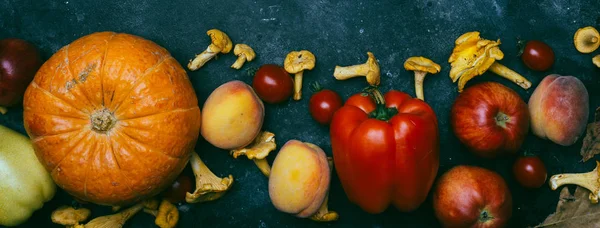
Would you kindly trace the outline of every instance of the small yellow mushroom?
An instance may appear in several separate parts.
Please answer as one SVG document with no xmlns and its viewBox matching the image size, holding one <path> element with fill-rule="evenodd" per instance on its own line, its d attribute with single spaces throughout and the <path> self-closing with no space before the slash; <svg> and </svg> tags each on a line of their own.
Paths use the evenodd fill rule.
<svg viewBox="0 0 600 228">
<path fill-rule="evenodd" d="M 190 160 L 190 164 L 195 176 L 196 188 L 193 193 L 186 192 L 186 202 L 191 203 L 196 203 L 201 202 L 212 201 L 217 199 L 224 195 L 231 186 L 234 180 L 231 174 L 228 177 L 222 178 L 217 177 L 204 163 L 196 152 L 192 152 Z"/>
<path fill-rule="evenodd" d="M 104 228 L 108 227 L 115 228 L 120 228 L 132 217 L 138 212 L 143 209 L 145 203 L 141 202 L 137 204 L 120 212 L 115 214 L 98 217 L 85 224 L 85 228 Z"/>
<path fill-rule="evenodd" d="M 293 51 L 289 53 L 284 61 L 284 68 L 287 72 L 291 74 L 295 74 L 294 79 L 294 93 L 293 100 L 300 100 L 302 95 L 301 91 L 302 87 L 303 71 L 306 70 L 312 70 L 315 66 L 316 59 L 314 55 L 309 51 L 305 50 L 299 51 Z"/>
<path fill-rule="evenodd" d="M 437 64 L 431 60 L 427 58 L 419 56 L 420 57 L 411 57 L 406 60 L 403 67 L 407 70 L 414 71 L 415 88 L 415 92 L 418 99 L 424 100 L 423 86 L 423 82 L 427 73 L 435 74 L 441 71 L 441 66 Z"/>
<path fill-rule="evenodd" d="M 339 215 L 337 212 L 328 210 L 328 204 L 329 192 L 328 192 L 325 197 L 323 202 L 318 211 L 310 217 L 311 220 L 321 222 L 328 222 L 335 221 L 339 219 Z M 330 172 L 332 172 L 333 166 L 333 160 L 331 157 L 327 157 L 328 163 L 330 170 Z"/>
<path fill-rule="evenodd" d="M 360 76 L 364 76 L 369 84 L 377 87 L 380 83 L 380 68 L 376 58 L 372 52 L 367 52 L 368 58 L 367 62 L 363 64 L 354 65 L 350 66 L 336 66 L 334 70 L 334 77 L 338 80 L 344 80 Z"/>
<path fill-rule="evenodd" d="M 236 158 L 241 155 L 245 155 L 249 159 L 253 160 L 262 173 L 269 178 L 270 172 L 270 167 L 266 159 L 270 152 L 276 149 L 275 135 L 271 132 L 263 131 L 256 137 L 252 144 L 242 149 L 232 150 L 231 153 L 234 158 Z"/>
<path fill-rule="evenodd" d="M 575 174 L 571 173 L 554 175 L 549 179 L 549 184 L 552 190 L 557 190 L 560 186 L 570 184 L 578 185 L 587 189 L 590 191 L 589 198 L 592 204 L 597 204 L 599 200 L 600 188 L 600 162 L 596 160 L 596 167 L 593 171 L 586 173 L 581 173 Z"/>
<path fill-rule="evenodd" d="M 256 55 L 253 49 L 249 46 L 245 44 L 236 44 L 234 48 L 234 54 L 239 57 L 237 59 L 231 67 L 232 68 L 236 69 L 240 69 L 246 61 L 250 62 L 254 59 Z"/>
<path fill-rule="evenodd" d="M 458 91 L 462 92 L 464 87 L 469 80 L 486 72 L 488 69 L 494 73 L 500 76 L 510 80 L 525 89 L 531 88 L 531 82 L 519 74 L 500 64 L 495 60 L 501 60 L 504 56 L 503 52 L 499 49 L 500 40 L 494 41 L 480 38 L 479 32 L 474 32 L 468 32 L 460 36 L 455 42 L 455 46 L 451 55 L 448 61 L 451 65 L 450 77 L 454 83 L 458 80 Z"/>
<path fill-rule="evenodd" d="M 207 62 L 217 55 L 219 53 L 225 54 L 230 52 L 232 48 L 232 43 L 230 39 L 227 34 L 217 29 L 212 29 L 207 31 L 207 35 L 211 38 L 211 44 L 201 54 L 197 55 L 194 59 L 189 61 L 188 65 L 188 69 L 193 71 L 197 70 L 203 66 Z"/>
<path fill-rule="evenodd" d="M 156 225 L 161 228 L 173 228 L 177 225 L 179 218 L 179 212 L 176 206 L 172 204 L 167 200 L 162 200 L 159 208 L 154 210 L 145 208 L 144 212 L 151 214 L 156 217 L 155 222 Z"/>
<path fill-rule="evenodd" d="M 582 53 L 590 53 L 596 50 L 600 45 L 600 36 L 599 32 L 592 26 L 588 26 L 578 29 L 574 35 L 574 44 L 577 50 Z"/>
<path fill-rule="evenodd" d="M 76 209 L 72 207 L 65 206 L 61 206 L 52 212 L 51 217 L 52 222 L 58 224 L 66 226 L 74 226 L 82 222 L 87 220 L 91 213 L 90 209 L 84 208 L 80 208 Z"/>
<path fill-rule="evenodd" d="M 592 59 L 593 64 L 597 66 L 599 69 L 600 67 L 600 54 L 598 55 L 597 55 L 594 57 Z"/>
</svg>

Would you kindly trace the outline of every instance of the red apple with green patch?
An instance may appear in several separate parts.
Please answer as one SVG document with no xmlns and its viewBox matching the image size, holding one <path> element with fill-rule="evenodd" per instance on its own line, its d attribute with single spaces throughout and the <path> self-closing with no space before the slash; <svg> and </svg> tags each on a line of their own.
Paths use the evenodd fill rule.
<svg viewBox="0 0 600 228">
<path fill-rule="evenodd" d="M 454 132 L 458 139 L 472 152 L 480 157 L 489 158 L 493 158 L 504 155 L 516 153 L 520 148 L 529 130 L 530 118 L 529 111 L 527 105 L 515 91 L 497 82 L 485 82 L 477 84 L 466 89 L 460 94 L 453 104 L 451 112 L 451 125 Z"/>
</svg>

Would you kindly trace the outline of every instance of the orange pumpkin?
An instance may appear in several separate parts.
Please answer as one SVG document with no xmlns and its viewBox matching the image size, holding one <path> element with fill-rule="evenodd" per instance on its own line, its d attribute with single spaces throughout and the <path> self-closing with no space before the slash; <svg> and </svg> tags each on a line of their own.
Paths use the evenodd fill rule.
<svg viewBox="0 0 600 228">
<path fill-rule="evenodd" d="M 185 167 L 198 138 L 201 121 L 201 114 L 195 92 L 185 71 L 167 50 L 151 41 L 134 35 L 109 32 L 100 32 L 87 35 L 62 48 L 44 63 L 27 89 L 24 98 L 24 120 L 25 128 L 33 143 L 37 157 L 51 175 L 56 184 L 70 194 L 82 200 L 102 205 L 127 205 L 159 193 L 172 183 Z"/>
</svg>

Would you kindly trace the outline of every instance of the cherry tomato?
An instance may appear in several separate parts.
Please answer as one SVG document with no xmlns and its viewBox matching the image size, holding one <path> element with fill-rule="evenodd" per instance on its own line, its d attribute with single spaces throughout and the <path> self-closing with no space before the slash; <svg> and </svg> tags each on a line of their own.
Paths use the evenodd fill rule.
<svg viewBox="0 0 600 228">
<path fill-rule="evenodd" d="M 164 193 L 164 197 L 172 203 L 178 203 L 183 202 L 185 201 L 185 197 L 187 192 L 191 192 L 193 191 L 192 186 L 192 181 L 190 177 L 182 174 L 172 184 Z"/>
<path fill-rule="evenodd" d="M 342 107 L 343 103 L 342 99 L 339 94 L 332 90 L 327 89 L 323 89 L 318 91 L 312 95 L 309 101 L 309 110 L 313 119 L 319 123 L 324 125 L 328 125 L 331 121 L 335 112 Z"/>
<path fill-rule="evenodd" d="M 545 182 L 547 177 L 547 171 L 544 164 L 539 157 L 535 156 L 520 156 L 515 162 L 513 166 L 513 172 L 517 181 L 524 187 L 529 188 L 538 188 L 542 186 Z"/>
<path fill-rule="evenodd" d="M 273 64 L 265 64 L 260 67 L 256 72 L 253 81 L 252 85 L 255 91 L 260 98 L 267 103 L 273 104 L 278 103 L 285 101 L 289 99 L 293 92 L 293 81 L 291 77 L 287 71 L 283 67 Z"/>
<path fill-rule="evenodd" d="M 549 69 L 553 64 L 555 60 L 555 56 L 553 51 L 550 46 L 541 41 L 533 40 L 527 42 L 524 48 L 522 53 L 521 58 L 525 65 L 529 68 L 536 71 L 545 71 Z"/>
</svg>

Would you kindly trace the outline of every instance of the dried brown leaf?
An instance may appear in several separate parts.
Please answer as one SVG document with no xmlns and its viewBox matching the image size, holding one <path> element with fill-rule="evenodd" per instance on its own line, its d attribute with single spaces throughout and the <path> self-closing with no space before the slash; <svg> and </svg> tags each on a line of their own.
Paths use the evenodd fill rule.
<svg viewBox="0 0 600 228">
<path fill-rule="evenodd" d="M 595 155 L 600 154 L 600 121 L 599 123 L 600 117 L 600 107 L 598 107 L 595 112 L 595 117 L 594 122 L 588 124 L 587 126 L 586 135 L 583 140 L 583 144 L 580 153 L 583 158 L 584 163 L 595 156 Z"/>
<path fill-rule="evenodd" d="M 564 187 L 561 192 L 558 204 L 555 213 L 548 216 L 545 221 L 535 227 L 600 227 L 600 205 L 591 203 L 589 199 L 589 192 L 586 188 L 577 187 L 574 195 L 571 195 L 567 187 Z"/>
</svg>

